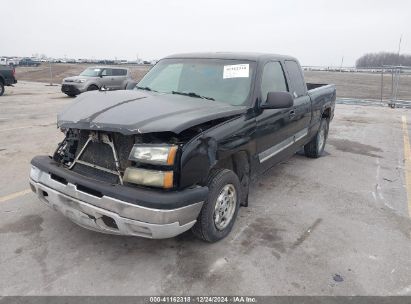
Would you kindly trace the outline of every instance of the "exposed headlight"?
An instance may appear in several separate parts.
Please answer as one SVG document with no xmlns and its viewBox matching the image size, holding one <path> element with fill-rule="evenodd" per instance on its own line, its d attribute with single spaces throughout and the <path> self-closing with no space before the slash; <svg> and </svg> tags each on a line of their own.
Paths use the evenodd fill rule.
<svg viewBox="0 0 411 304">
<path fill-rule="evenodd" d="M 82 83 L 83 83 L 87 80 L 85 79 L 77 79 L 73 82 Z"/>
<path fill-rule="evenodd" d="M 158 187 L 168 189 L 173 187 L 173 171 L 159 171 L 143 169 L 140 168 L 128 167 L 125 171 L 123 179 L 126 182 L 132 183 L 140 185 Z"/>
<path fill-rule="evenodd" d="M 174 163 L 177 150 L 177 146 L 173 145 L 155 146 L 157 145 L 134 145 L 130 154 L 129 159 L 135 161 L 146 163 L 164 165 L 173 165 Z"/>
</svg>

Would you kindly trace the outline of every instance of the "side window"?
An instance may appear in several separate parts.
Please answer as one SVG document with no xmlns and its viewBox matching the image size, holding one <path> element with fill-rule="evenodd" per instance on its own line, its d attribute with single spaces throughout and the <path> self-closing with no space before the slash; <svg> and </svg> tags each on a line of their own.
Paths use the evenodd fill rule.
<svg viewBox="0 0 411 304">
<path fill-rule="evenodd" d="M 125 76 L 127 74 L 127 70 L 121 69 L 113 69 L 112 71 L 112 75 L 115 76 Z"/>
<path fill-rule="evenodd" d="M 287 91 L 287 86 L 282 67 L 279 62 L 268 62 L 264 67 L 262 76 L 261 87 L 262 100 L 266 102 L 268 92 Z"/>
<path fill-rule="evenodd" d="M 288 60 L 289 61 L 285 61 L 286 68 L 290 79 L 290 92 L 295 96 L 293 97 L 298 97 L 302 96 L 306 94 L 306 87 L 302 73 L 301 69 L 298 63 L 297 62 Z"/>
<path fill-rule="evenodd" d="M 103 70 L 101 75 L 104 76 L 112 76 L 112 69 L 105 69 Z"/>
</svg>

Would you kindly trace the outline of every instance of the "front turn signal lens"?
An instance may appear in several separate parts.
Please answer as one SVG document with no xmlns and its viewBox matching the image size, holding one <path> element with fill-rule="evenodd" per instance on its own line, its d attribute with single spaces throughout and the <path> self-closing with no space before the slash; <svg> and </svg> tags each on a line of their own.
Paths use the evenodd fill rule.
<svg viewBox="0 0 411 304">
<path fill-rule="evenodd" d="M 144 169 L 140 168 L 128 167 L 125 171 L 123 179 L 126 182 L 135 184 L 139 185 L 157 187 L 167 189 L 173 188 L 173 171 L 160 171 Z"/>
</svg>

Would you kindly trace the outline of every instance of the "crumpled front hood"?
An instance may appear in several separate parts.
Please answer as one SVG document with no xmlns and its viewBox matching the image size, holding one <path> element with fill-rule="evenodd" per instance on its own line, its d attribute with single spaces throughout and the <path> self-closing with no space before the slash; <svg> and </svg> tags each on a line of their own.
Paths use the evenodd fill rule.
<svg viewBox="0 0 411 304">
<path fill-rule="evenodd" d="M 121 90 L 119 91 L 95 91 L 83 93 L 79 96 L 58 115 L 58 127 L 119 132 L 125 134 L 132 134 L 169 131 L 177 134 L 193 126 L 212 120 L 240 114 L 246 111 L 246 106 L 233 106 L 225 103 L 180 95 L 164 94 L 134 90 Z"/>
</svg>

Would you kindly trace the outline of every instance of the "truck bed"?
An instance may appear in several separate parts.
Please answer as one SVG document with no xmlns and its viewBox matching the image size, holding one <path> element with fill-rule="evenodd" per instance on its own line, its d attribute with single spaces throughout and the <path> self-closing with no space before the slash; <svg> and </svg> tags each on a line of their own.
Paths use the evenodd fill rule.
<svg viewBox="0 0 411 304">
<path fill-rule="evenodd" d="M 335 96 L 333 96 L 336 92 L 336 88 L 334 84 L 324 84 L 310 83 L 305 84 L 307 85 L 308 95 L 312 98 L 317 98 L 320 96 L 324 97 L 324 93 L 328 98 L 335 100 Z"/>
<path fill-rule="evenodd" d="M 308 91 L 318 88 L 323 87 L 329 85 L 327 84 L 311 83 L 306 83 L 307 89 Z"/>
<path fill-rule="evenodd" d="M 336 98 L 336 86 L 333 84 L 323 84 L 307 83 L 307 87 L 308 91 L 307 93 L 310 97 L 312 102 L 312 108 L 315 109 L 320 107 L 323 108 L 329 106 L 331 110 L 330 117 L 332 119 L 334 114 L 334 110 Z"/>
</svg>

